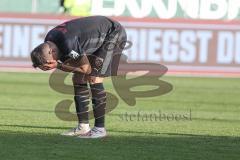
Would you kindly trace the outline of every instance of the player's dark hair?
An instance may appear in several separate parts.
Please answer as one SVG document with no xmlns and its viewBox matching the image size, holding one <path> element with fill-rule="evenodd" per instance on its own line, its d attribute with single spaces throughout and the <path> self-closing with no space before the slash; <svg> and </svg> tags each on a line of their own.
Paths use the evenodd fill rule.
<svg viewBox="0 0 240 160">
<path fill-rule="evenodd" d="M 33 50 L 31 53 L 31 59 L 33 64 L 31 65 L 35 68 L 37 68 L 37 67 L 46 63 L 46 61 L 43 57 L 44 52 L 43 51 L 44 48 L 46 47 L 47 43 L 43 43 L 41 44 L 35 48 Z"/>
</svg>

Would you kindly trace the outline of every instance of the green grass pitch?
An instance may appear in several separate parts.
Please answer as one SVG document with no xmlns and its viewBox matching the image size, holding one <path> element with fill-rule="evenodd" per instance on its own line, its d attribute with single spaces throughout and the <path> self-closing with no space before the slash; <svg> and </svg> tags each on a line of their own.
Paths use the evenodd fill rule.
<svg viewBox="0 0 240 160">
<path fill-rule="evenodd" d="M 119 106 L 112 112 L 107 115 L 107 128 L 109 136 L 103 139 L 79 139 L 75 137 L 65 137 L 58 135 L 62 132 L 75 126 L 77 122 L 68 122 L 59 120 L 55 115 L 54 110 L 55 106 L 58 102 L 71 96 L 58 93 L 49 88 L 48 82 L 49 74 L 27 73 L 0 73 L 0 160 L 71 160 L 75 159 L 102 160 L 124 160 L 128 159 L 171 160 L 240 160 L 240 79 L 220 78 L 195 78 L 173 77 L 164 77 L 163 79 L 171 83 L 174 87 L 173 91 L 163 96 L 144 99 L 145 98 L 139 98 L 135 107 L 130 107 L 120 100 Z M 179 120 L 166 120 L 134 119 L 132 121 L 122 118 L 125 113 L 136 115 L 139 111 L 142 114 L 158 113 L 179 115 L 190 114 L 191 109 L 191 119 Z M 115 94 L 110 80 L 106 80 L 106 89 Z M 70 84 L 70 76 L 66 82 Z"/>
</svg>

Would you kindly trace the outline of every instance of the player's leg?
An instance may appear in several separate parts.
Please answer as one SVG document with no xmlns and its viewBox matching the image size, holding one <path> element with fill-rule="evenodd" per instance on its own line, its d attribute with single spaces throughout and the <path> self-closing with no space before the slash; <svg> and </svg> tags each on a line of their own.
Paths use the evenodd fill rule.
<svg viewBox="0 0 240 160">
<path fill-rule="evenodd" d="M 87 82 L 88 82 L 88 78 L 86 75 L 82 74 L 74 74 L 72 80 L 73 80 L 74 90 L 74 98 L 76 109 L 78 119 L 78 123 L 79 123 L 77 127 L 63 134 L 63 135 L 72 136 L 80 135 L 88 133 L 90 130 L 88 113 L 89 99 L 89 90 Z"/>
<path fill-rule="evenodd" d="M 92 98 L 93 108 L 95 120 L 95 126 L 88 134 L 81 138 L 99 138 L 104 137 L 106 136 L 105 123 L 105 116 L 106 104 L 107 100 L 106 93 L 104 89 L 103 82 L 104 78 L 102 77 L 116 76 L 121 55 L 126 42 L 126 33 L 123 27 L 119 26 L 116 30 L 106 37 L 106 38 L 103 44 L 93 55 L 89 56 L 89 61 L 91 65 L 92 69 L 92 72 L 89 79 L 92 94 Z"/>
<path fill-rule="evenodd" d="M 90 61 L 92 68 L 95 72 L 94 73 L 93 71 L 91 76 L 89 76 L 89 80 L 92 96 L 92 101 L 95 120 L 95 127 L 100 128 L 104 128 L 105 126 L 105 115 L 106 105 L 107 101 L 106 94 L 103 84 L 104 77 L 115 76 L 117 75 L 118 66 L 119 64 L 121 55 L 126 42 L 126 33 L 124 29 L 120 26 L 121 27 L 117 30 L 111 35 L 107 37 L 103 45 L 100 49 L 95 52 L 94 57 L 92 57 L 92 62 L 90 59 Z"/>
<path fill-rule="evenodd" d="M 92 96 L 92 101 L 94 114 L 95 122 L 94 126 L 100 128 L 104 128 L 105 126 L 105 119 L 106 101 L 107 99 L 106 94 L 103 83 L 104 78 L 102 77 L 97 77 L 91 76 L 90 78 L 89 76 L 90 85 Z"/>
<path fill-rule="evenodd" d="M 103 82 L 104 78 L 102 77 L 89 76 L 89 81 L 91 90 L 92 98 L 93 111 L 95 120 L 94 126 L 91 131 L 87 134 L 79 137 L 82 138 L 101 138 L 106 136 L 107 135 L 105 127 L 105 119 L 106 101 L 107 99 L 105 90 L 103 84 Z"/>
</svg>

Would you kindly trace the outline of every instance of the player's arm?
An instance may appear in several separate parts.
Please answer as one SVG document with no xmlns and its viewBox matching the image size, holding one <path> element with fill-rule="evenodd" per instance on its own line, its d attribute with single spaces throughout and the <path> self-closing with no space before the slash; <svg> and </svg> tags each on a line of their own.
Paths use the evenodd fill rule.
<svg viewBox="0 0 240 160">
<path fill-rule="evenodd" d="M 82 73 L 86 74 L 90 74 L 92 70 L 91 67 L 91 66 L 88 59 L 86 55 L 83 55 L 76 59 L 70 58 L 63 63 L 58 63 L 57 68 L 63 71 L 67 72 Z"/>
<path fill-rule="evenodd" d="M 70 58 L 63 63 L 58 62 L 54 60 L 46 61 L 49 63 L 43 66 L 49 70 L 52 69 L 57 68 L 63 71 L 68 72 L 79 73 L 90 74 L 92 70 L 88 59 L 86 55 L 82 55 L 84 56 L 81 56 L 76 59 Z"/>
</svg>

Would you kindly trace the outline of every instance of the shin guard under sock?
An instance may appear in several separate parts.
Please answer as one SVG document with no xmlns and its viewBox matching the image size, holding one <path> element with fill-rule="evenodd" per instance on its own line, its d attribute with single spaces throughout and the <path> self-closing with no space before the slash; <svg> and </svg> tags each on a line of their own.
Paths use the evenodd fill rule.
<svg viewBox="0 0 240 160">
<path fill-rule="evenodd" d="M 74 89 L 75 95 L 74 97 L 76 109 L 79 122 L 80 123 L 89 123 L 88 109 L 90 108 L 88 108 L 89 102 L 89 92 L 88 85 L 86 84 L 77 84 L 79 85 L 74 85 Z"/>
<path fill-rule="evenodd" d="M 90 85 L 91 89 L 92 97 L 93 110 L 95 119 L 95 126 L 98 127 L 104 127 L 105 123 L 105 117 L 106 101 L 106 92 L 104 90 L 103 84 L 101 83 L 95 83 L 97 84 L 92 84 Z"/>
</svg>

